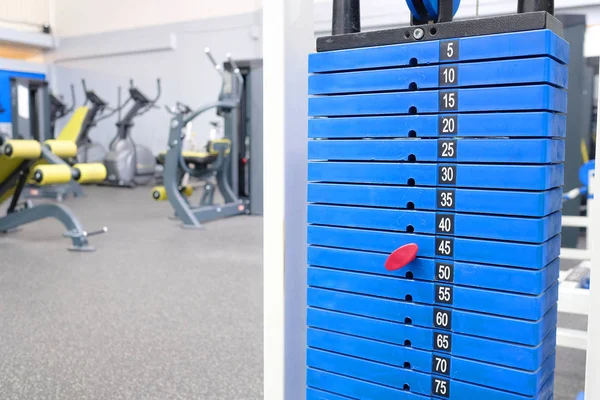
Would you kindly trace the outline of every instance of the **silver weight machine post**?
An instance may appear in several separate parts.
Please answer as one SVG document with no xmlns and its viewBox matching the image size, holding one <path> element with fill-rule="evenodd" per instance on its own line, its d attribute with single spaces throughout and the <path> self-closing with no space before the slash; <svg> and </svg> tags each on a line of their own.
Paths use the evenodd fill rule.
<svg viewBox="0 0 600 400">
<path fill-rule="evenodd" d="M 595 400 L 600 398 L 600 294 L 600 288 L 591 281 L 600 279 L 600 211 L 598 208 L 599 203 L 596 199 L 593 203 L 592 216 L 587 234 L 592 236 L 592 240 L 590 244 L 591 258 L 590 278 L 589 301 L 590 308 L 588 314 L 587 346 L 585 388 L 585 400 Z M 600 142 L 596 140 L 596 154 L 600 154 Z M 600 119 L 598 122 L 598 129 L 600 129 Z M 596 175 L 600 172 L 597 168 Z M 600 91 L 600 82 L 598 89 Z M 600 108 L 600 98 L 599 103 Z"/>
</svg>

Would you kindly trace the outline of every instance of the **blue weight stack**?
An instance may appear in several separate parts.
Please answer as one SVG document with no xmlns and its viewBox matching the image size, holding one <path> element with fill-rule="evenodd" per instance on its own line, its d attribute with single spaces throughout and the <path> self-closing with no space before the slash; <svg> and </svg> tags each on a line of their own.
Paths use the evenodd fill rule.
<svg viewBox="0 0 600 400">
<path fill-rule="evenodd" d="M 308 206 L 307 399 L 347 400 L 424 399 L 498 400 L 553 399 L 563 174 L 569 46 L 559 35 L 549 29 L 525 31 L 317 52 L 309 56 Z M 409 243 L 419 246 L 416 259 L 397 271 L 384 268 L 389 255 Z"/>
</svg>

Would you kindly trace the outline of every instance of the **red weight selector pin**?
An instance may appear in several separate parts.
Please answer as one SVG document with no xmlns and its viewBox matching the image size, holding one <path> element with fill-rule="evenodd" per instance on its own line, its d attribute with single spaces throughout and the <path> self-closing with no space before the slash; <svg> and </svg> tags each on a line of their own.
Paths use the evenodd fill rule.
<svg viewBox="0 0 600 400">
<path fill-rule="evenodd" d="M 385 263 L 385 269 L 389 271 L 395 271 L 401 269 L 407 265 L 415 259 L 418 251 L 418 244 L 411 243 L 400 247 L 390 254 Z"/>
</svg>

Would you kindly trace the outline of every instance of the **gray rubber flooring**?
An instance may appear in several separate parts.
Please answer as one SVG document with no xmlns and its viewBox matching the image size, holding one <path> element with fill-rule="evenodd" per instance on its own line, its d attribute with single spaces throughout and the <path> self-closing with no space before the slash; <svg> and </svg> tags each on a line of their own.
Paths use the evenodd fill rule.
<svg viewBox="0 0 600 400">
<path fill-rule="evenodd" d="M 73 208 L 88 231 L 107 225 L 110 232 L 90 239 L 98 250 L 92 254 L 67 252 L 68 240 L 62 238 L 62 226 L 51 220 L 30 224 L 17 233 L 0 236 L 0 400 L 66 399 L 216 399 L 241 400 L 262 399 L 262 218 L 244 216 L 213 222 L 203 231 L 182 230 L 177 223 L 166 218 L 173 212 L 168 204 L 151 201 L 148 187 L 137 190 L 89 187 L 84 199 L 68 200 L 63 203 Z"/>
<path fill-rule="evenodd" d="M 69 241 L 60 237 L 62 226 L 50 220 L 32 224 L 13 234 L 0 236 L 0 400 L 73 399 L 197 399 L 250 400 L 262 398 L 262 218 L 242 216 L 210 223 L 205 231 L 185 231 L 167 217 L 173 212 L 168 204 L 152 202 L 148 188 L 134 190 L 88 187 L 86 198 L 64 202 L 76 212 L 87 229 L 92 230 L 107 225 L 110 233 L 91 238 L 98 251 L 89 255 L 66 252 Z M 558 348 L 555 400 L 573 400 L 584 384 L 585 352 Z M 585 329 L 585 320 L 561 315 L 561 326 Z"/>
</svg>

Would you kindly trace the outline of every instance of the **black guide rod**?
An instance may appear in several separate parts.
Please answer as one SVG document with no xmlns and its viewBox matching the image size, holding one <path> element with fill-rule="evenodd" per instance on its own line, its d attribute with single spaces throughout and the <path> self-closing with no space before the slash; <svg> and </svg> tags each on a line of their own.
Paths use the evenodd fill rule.
<svg viewBox="0 0 600 400">
<path fill-rule="evenodd" d="M 523 13 L 541 11 L 545 11 L 554 16 L 554 0 L 518 0 L 518 13 Z"/>
<path fill-rule="evenodd" d="M 361 31 L 360 14 L 360 0 L 333 0 L 332 35 L 339 35 L 351 33 L 356 33 Z"/>
<path fill-rule="evenodd" d="M 454 13 L 454 0 L 438 0 L 438 18 L 436 22 L 452 22 Z"/>
</svg>

